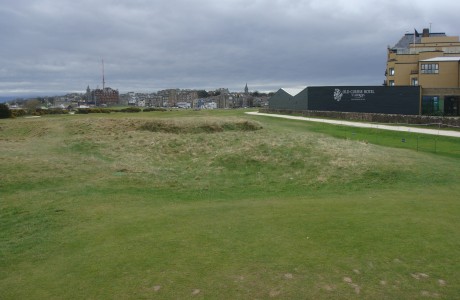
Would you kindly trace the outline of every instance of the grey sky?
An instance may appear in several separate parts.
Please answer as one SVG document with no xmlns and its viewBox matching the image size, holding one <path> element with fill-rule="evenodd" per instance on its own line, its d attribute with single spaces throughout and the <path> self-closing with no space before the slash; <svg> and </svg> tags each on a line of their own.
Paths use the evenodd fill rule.
<svg viewBox="0 0 460 300">
<path fill-rule="evenodd" d="M 226 87 L 233 91 L 242 91 L 247 81 L 250 90 L 275 91 L 281 87 L 316 85 L 378 85 L 383 84 L 387 46 L 395 44 L 404 33 L 430 26 L 431 21 L 433 31 L 456 35 L 460 34 L 458 18 L 460 2 L 450 0 L 427 1 L 335 0 L 188 0 L 149 0 L 0 0 L 0 95 L 22 94 L 39 92 L 56 93 L 85 90 L 88 85 L 92 88 L 101 85 L 101 59 L 105 58 L 106 84 L 123 92 L 134 91 L 154 91 L 167 88 L 183 88 L 210 89 Z"/>
</svg>

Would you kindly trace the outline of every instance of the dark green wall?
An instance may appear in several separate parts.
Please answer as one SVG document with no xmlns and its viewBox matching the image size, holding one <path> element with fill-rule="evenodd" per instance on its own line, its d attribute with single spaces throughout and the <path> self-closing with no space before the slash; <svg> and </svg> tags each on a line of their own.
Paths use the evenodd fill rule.
<svg viewBox="0 0 460 300">
<path fill-rule="evenodd" d="M 281 89 L 269 100 L 269 109 L 276 109 L 297 110 L 324 111 L 351 112 L 376 113 L 393 114 L 418 115 L 420 112 L 420 87 L 408 86 L 395 86 L 391 87 L 383 86 L 327 86 L 325 87 L 308 87 L 293 97 Z"/>
<path fill-rule="evenodd" d="M 291 109 L 287 107 L 291 107 L 293 106 L 292 102 L 293 96 L 292 96 L 282 89 L 279 89 L 269 100 L 269 107 L 275 109 Z"/>
</svg>

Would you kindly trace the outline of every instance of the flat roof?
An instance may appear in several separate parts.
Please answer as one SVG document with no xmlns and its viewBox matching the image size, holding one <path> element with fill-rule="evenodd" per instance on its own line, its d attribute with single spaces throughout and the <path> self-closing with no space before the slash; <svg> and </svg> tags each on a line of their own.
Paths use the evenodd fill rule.
<svg viewBox="0 0 460 300">
<path fill-rule="evenodd" d="M 424 60 L 421 60 L 421 62 L 443 62 L 456 61 L 460 61 L 460 57 L 456 56 L 458 57 L 437 57 Z"/>
</svg>

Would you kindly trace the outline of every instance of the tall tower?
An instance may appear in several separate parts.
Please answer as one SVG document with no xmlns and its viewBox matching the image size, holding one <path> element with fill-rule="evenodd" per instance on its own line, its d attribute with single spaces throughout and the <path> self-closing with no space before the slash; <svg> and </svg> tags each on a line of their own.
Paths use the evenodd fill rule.
<svg viewBox="0 0 460 300">
<path fill-rule="evenodd" d="M 104 61 L 102 58 L 102 82 L 103 90 L 105 90 L 105 74 L 104 65 Z"/>
<path fill-rule="evenodd" d="M 86 90 L 86 100 L 87 102 L 91 102 L 92 100 L 91 94 L 91 90 L 89 86 L 89 84 Z"/>
<path fill-rule="evenodd" d="M 249 94 L 249 90 L 246 82 L 245 89 L 244 90 L 246 95 Z"/>
</svg>

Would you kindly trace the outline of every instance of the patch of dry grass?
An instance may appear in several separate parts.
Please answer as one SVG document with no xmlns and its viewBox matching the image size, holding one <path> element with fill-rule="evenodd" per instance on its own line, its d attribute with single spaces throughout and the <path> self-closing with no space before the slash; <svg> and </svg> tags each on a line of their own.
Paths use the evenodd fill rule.
<svg viewBox="0 0 460 300">
<path fill-rule="evenodd" d="M 67 117 L 56 118 L 24 119 L 1 124 L 0 140 L 4 154 L 0 159 L 9 159 L 16 168 L 10 171 L 4 181 L 22 184 L 26 179 L 19 180 L 24 169 L 34 170 L 36 175 L 27 179 L 31 183 L 57 181 L 57 176 L 78 180 L 83 174 L 86 179 L 95 182 L 113 181 L 116 173 L 124 180 L 128 177 L 161 188 L 176 187 L 182 189 L 207 189 L 217 184 L 224 190 L 232 190 L 235 184 L 243 184 L 250 189 L 286 189 L 292 186 L 299 186 L 309 190 L 328 186 L 354 184 L 365 181 L 365 177 L 375 177 L 375 182 L 382 184 L 394 183 L 401 176 L 411 176 L 414 172 L 414 162 L 403 155 L 389 154 L 384 148 L 361 142 L 336 139 L 305 132 L 292 132 L 288 135 L 262 128 L 261 124 L 255 121 L 232 117 L 218 118 L 176 118 L 172 119 L 114 118 L 110 116 L 94 117 Z M 237 182 L 230 180 L 228 176 L 238 178 Z M 46 172 L 53 169 L 57 172 Z"/>
</svg>

